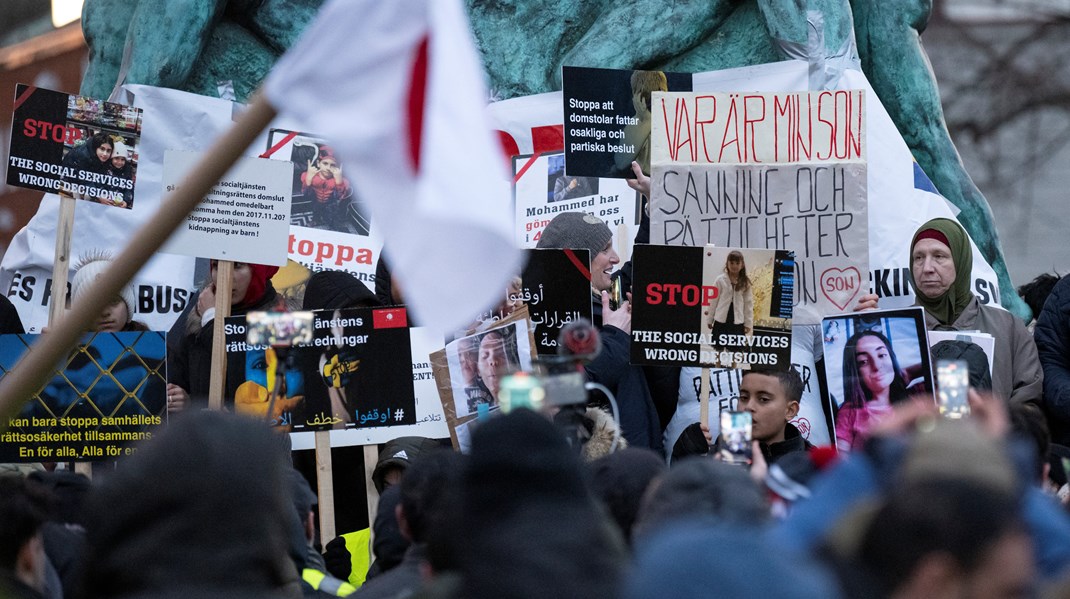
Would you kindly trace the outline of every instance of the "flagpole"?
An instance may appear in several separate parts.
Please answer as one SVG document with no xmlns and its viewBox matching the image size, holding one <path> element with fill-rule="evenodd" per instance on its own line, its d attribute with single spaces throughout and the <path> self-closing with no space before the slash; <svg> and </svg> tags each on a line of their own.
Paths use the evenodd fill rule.
<svg viewBox="0 0 1070 599">
<path fill-rule="evenodd" d="M 0 430 L 4 429 L 29 398 L 40 390 L 51 377 L 63 356 L 71 349 L 84 331 L 92 329 L 102 310 L 134 276 L 195 208 L 200 201 L 240 157 L 277 114 L 261 93 L 257 93 L 236 123 L 211 147 L 174 192 L 165 196 L 161 207 L 118 254 L 107 269 L 90 287 L 66 315 L 35 343 L 10 372 L 0 380 Z"/>
</svg>

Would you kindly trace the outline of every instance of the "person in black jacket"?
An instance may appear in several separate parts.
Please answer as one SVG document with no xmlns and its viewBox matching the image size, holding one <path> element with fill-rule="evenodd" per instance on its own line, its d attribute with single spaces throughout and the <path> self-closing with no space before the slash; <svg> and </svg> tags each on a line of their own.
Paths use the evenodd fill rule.
<svg viewBox="0 0 1070 599">
<path fill-rule="evenodd" d="M 630 446 L 647 447 L 660 452 L 663 446 L 660 420 L 643 368 L 630 364 L 631 304 L 626 299 L 615 309 L 610 306 L 608 292 L 612 285 L 613 269 L 621 260 L 612 245 L 612 232 L 602 220 L 592 215 L 579 212 L 566 212 L 557 215 L 545 228 L 538 243 L 537 248 L 566 249 L 588 249 L 591 255 L 591 288 L 595 297 L 593 314 L 594 324 L 601 333 L 602 351 L 586 367 L 588 378 L 607 387 L 615 395 L 618 404 L 622 434 Z"/>
<path fill-rule="evenodd" d="M 1061 445 L 1070 445 L 1070 277 L 1063 277 L 1055 286 L 1039 314 L 1034 331 L 1034 338 L 1043 372 L 1043 406 L 1051 429 L 1052 441 Z"/>
</svg>

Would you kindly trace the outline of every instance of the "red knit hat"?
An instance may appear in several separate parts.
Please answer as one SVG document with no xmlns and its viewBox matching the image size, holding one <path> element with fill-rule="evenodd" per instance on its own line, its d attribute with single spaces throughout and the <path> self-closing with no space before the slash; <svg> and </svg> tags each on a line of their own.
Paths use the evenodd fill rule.
<svg viewBox="0 0 1070 599">
<path fill-rule="evenodd" d="M 239 303 L 242 305 L 250 305 L 257 302 L 262 298 L 267 287 L 267 282 L 280 270 L 278 266 L 261 265 L 250 263 L 246 263 L 251 272 L 249 284 L 245 295 Z M 211 269 L 217 268 L 217 260 L 210 260 Z"/>
<path fill-rule="evenodd" d="M 251 272 L 251 279 L 246 294 L 241 303 L 245 305 L 249 305 L 257 302 L 262 298 L 267 287 L 267 283 L 274 275 L 279 270 L 279 266 L 273 266 L 248 263 Z"/>
</svg>

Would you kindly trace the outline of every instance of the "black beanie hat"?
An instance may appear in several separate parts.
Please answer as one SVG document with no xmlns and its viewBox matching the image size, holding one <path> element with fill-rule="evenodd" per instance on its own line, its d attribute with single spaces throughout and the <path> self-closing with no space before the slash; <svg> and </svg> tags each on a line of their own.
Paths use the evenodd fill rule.
<svg viewBox="0 0 1070 599">
<path fill-rule="evenodd" d="M 536 247 L 540 249 L 589 249 L 592 259 L 600 252 L 605 249 L 612 239 L 612 232 L 604 221 L 588 213 L 576 212 L 565 212 L 554 217 L 543 231 Z"/>
</svg>

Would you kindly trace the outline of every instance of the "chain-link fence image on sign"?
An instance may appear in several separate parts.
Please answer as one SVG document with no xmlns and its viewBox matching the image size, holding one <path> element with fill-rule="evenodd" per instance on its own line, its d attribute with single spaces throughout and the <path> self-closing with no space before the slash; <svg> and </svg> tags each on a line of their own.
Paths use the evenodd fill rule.
<svg viewBox="0 0 1070 599">
<path fill-rule="evenodd" d="M 58 366 L 51 380 L 27 402 L 17 417 L 10 420 L 0 436 L 0 461 L 81 461 L 116 458 L 131 451 L 130 443 L 151 437 L 154 428 L 161 425 L 165 411 L 165 340 L 163 332 L 125 332 L 89 334 Z M 36 340 L 38 335 L 0 335 L 0 378 L 14 368 L 23 354 Z"/>
</svg>

